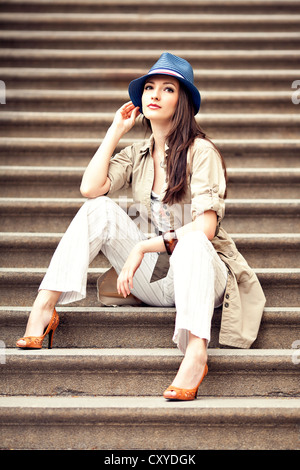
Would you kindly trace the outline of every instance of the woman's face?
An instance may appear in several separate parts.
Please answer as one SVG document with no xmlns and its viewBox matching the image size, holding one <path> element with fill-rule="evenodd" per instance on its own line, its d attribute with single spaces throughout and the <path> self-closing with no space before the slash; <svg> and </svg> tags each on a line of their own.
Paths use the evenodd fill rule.
<svg viewBox="0 0 300 470">
<path fill-rule="evenodd" d="M 172 118 L 175 112 L 179 96 L 179 83 L 177 79 L 171 76 L 161 75 L 153 75 L 146 80 L 142 97 L 142 107 L 144 116 L 151 121 L 169 122 Z"/>
</svg>

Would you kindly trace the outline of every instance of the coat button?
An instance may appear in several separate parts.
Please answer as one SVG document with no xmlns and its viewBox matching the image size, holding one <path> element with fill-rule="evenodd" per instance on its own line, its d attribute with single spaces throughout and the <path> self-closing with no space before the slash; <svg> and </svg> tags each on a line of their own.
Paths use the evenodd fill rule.
<svg viewBox="0 0 300 470">
<path fill-rule="evenodd" d="M 227 308 L 229 307 L 229 303 L 226 302 L 225 305 L 226 309 Z"/>
<path fill-rule="evenodd" d="M 225 295 L 226 300 L 227 299 L 229 299 L 229 297 L 230 297 L 228 293 Z"/>
</svg>

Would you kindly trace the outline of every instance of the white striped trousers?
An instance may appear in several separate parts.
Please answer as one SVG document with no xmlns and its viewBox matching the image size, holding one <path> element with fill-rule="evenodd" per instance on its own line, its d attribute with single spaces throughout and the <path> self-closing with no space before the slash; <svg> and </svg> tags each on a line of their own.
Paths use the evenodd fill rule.
<svg viewBox="0 0 300 470">
<path fill-rule="evenodd" d="M 196 336 L 210 340 L 211 321 L 214 309 L 222 303 L 227 280 L 227 269 L 206 236 L 201 231 L 192 231 L 180 239 L 170 259 L 170 268 L 166 277 L 155 282 L 149 283 L 159 253 L 146 253 L 142 262 L 135 274 L 132 293 L 146 304 L 153 306 L 176 306 L 176 319 L 173 340 L 181 351 L 185 352 L 188 341 L 189 330 Z M 87 273 L 89 265 L 101 250 L 119 274 L 130 252 L 136 243 L 147 238 L 122 208 L 108 197 L 102 196 L 85 202 L 76 215 L 61 240 L 52 258 L 48 269 L 39 289 L 44 289 L 62 292 L 58 304 L 65 304 L 80 300 L 86 296 Z"/>
</svg>

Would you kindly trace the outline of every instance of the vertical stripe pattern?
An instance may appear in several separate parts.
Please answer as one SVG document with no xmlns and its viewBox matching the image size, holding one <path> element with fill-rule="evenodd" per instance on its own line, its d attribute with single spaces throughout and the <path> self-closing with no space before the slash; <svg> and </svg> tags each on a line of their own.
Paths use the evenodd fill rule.
<svg viewBox="0 0 300 470">
<path fill-rule="evenodd" d="M 186 235 L 178 242 L 170 261 L 170 268 L 167 276 L 163 279 L 150 283 L 151 276 L 158 257 L 158 253 L 146 253 L 143 260 L 134 277 L 134 286 L 132 293 L 146 304 L 153 306 L 176 306 L 176 322 L 173 340 L 184 353 L 187 343 L 188 331 L 209 340 L 211 319 L 214 307 L 221 304 L 227 280 L 227 269 L 204 234 L 198 231 Z M 119 274 L 130 252 L 137 242 L 147 238 L 122 208 L 108 197 L 103 196 L 85 202 L 74 218 L 60 242 L 53 256 L 40 288 L 62 292 L 58 304 L 66 304 L 83 299 L 86 295 L 87 273 L 89 265 L 101 250 Z"/>
</svg>

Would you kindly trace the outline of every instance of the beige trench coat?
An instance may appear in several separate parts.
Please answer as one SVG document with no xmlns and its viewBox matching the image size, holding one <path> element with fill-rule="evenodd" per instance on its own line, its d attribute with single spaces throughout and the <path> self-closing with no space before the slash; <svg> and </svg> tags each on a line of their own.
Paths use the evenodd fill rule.
<svg viewBox="0 0 300 470">
<path fill-rule="evenodd" d="M 197 138 L 187 153 L 187 161 L 188 189 L 184 198 L 171 214 L 170 219 L 175 229 L 208 210 L 213 210 L 217 213 L 218 226 L 212 243 L 218 254 L 227 267 L 228 271 L 228 278 L 222 310 L 222 315 L 219 342 L 225 345 L 242 348 L 249 348 L 257 336 L 266 300 L 262 289 L 255 273 L 249 266 L 244 258 L 238 251 L 234 242 L 221 226 L 221 222 L 225 214 L 225 203 L 224 198 L 226 183 L 220 157 L 213 145 L 209 141 Z M 108 196 L 118 190 L 127 188 L 131 185 L 132 189 L 133 203 L 145 210 L 147 217 L 151 219 L 150 196 L 153 184 L 154 168 L 152 156 L 153 135 L 148 141 L 127 147 L 111 159 L 108 175 L 111 181 L 111 185 Z M 152 279 L 156 280 L 164 276 L 169 266 L 165 266 L 153 273 Z M 163 252 L 160 256 L 162 261 L 161 265 L 168 264 L 168 259 Z M 101 299 L 101 279 L 98 285 L 98 294 Z M 166 189 L 166 182 L 162 188 L 161 197 Z M 178 217 L 181 208 L 183 216 Z M 111 302 L 116 305 L 116 297 Z M 168 154 L 168 149 L 166 145 L 166 159 Z"/>
</svg>

